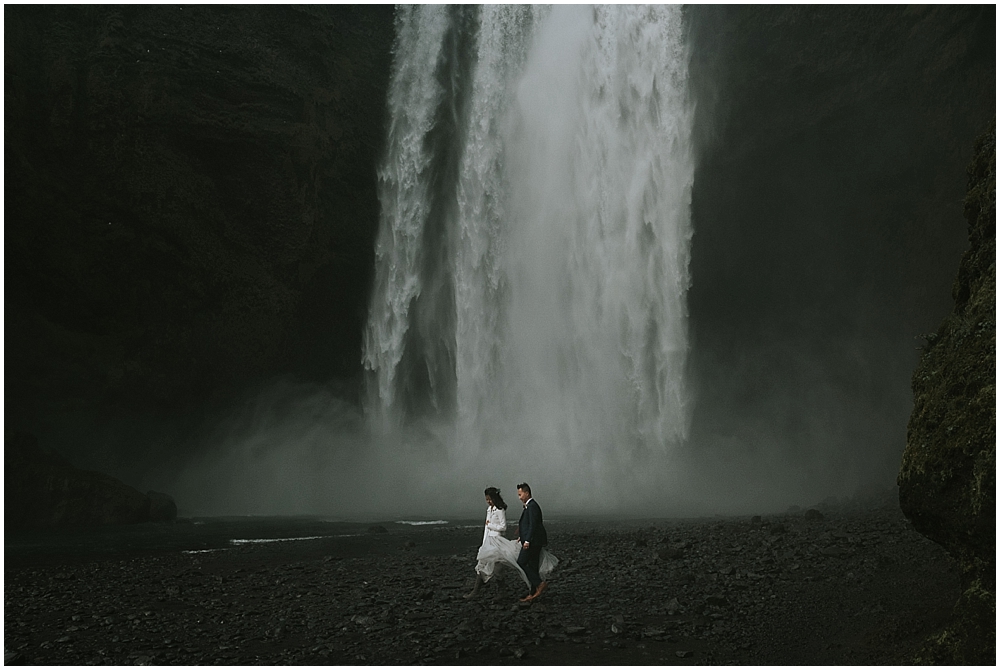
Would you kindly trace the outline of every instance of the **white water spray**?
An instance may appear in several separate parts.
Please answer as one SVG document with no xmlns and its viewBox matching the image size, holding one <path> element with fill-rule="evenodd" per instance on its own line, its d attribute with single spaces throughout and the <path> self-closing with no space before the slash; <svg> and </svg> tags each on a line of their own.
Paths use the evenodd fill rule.
<svg viewBox="0 0 1000 670">
<path fill-rule="evenodd" d="M 540 482 L 566 496 L 581 486 L 591 496 L 642 481 L 664 483 L 670 447 L 685 439 L 690 408 L 683 381 L 687 343 L 686 307 L 693 166 L 691 143 L 692 111 L 687 92 L 687 59 L 680 8 L 671 6 L 556 7 L 488 6 L 476 9 L 422 6 L 399 8 L 395 60 L 389 98 L 391 120 L 387 155 L 380 171 L 381 227 L 377 244 L 376 279 L 363 351 L 369 386 L 367 412 L 402 437 L 432 419 L 447 460 L 443 475 L 480 477 L 486 483 Z"/>
</svg>

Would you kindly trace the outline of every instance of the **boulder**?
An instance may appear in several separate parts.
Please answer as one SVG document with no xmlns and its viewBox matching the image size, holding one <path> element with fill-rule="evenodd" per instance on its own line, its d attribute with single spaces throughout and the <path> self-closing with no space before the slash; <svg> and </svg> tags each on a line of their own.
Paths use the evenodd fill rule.
<svg viewBox="0 0 1000 670">
<path fill-rule="evenodd" d="M 108 475 L 76 468 L 56 453 L 46 452 L 39 447 L 37 439 L 31 434 L 11 431 L 5 434 L 5 529 L 39 527 L 136 523 L 148 520 L 150 513 L 150 499 L 135 489 Z"/>
<path fill-rule="evenodd" d="M 177 507 L 175 502 L 172 497 L 166 494 L 153 491 L 150 491 L 146 494 L 150 501 L 149 521 L 166 522 L 177 520 Z"/>
<path fill-rule="evenodd" d="M 970 245 L 962 258 L 953 289 L 955 308 L 936 333 L 929 335 L 913 378 L 914 407 L 908 424 L 907 441 L 898 478 L 900 507 L 918 531 L 945 547 L 958 562 L 962 572 L 962 591 L 951 627 L 921 650 L 918 662 L 954 664 L 995 664 L 995 455 L 996 447 L 995 424 L 995 257 L 995 128 L 977 142 L 973 163 L 969 169 L 969 188 L 965 203 Z"/>
</svg>

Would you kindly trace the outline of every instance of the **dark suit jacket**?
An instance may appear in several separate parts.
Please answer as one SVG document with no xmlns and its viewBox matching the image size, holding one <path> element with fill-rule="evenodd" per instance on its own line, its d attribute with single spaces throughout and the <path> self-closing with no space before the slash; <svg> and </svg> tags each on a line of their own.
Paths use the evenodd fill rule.
<svg viewBox="0 0 1000 670">
<path fill-rule="evenodd" d="M 532 546 L 536 546 L 540 547 L 547 546 L 547 534 L 544 528 L 541 509 L 532 498 L 525 507 L 519 520 L 519 537 L 522 542 L 529 542 Z"/>
</svg>

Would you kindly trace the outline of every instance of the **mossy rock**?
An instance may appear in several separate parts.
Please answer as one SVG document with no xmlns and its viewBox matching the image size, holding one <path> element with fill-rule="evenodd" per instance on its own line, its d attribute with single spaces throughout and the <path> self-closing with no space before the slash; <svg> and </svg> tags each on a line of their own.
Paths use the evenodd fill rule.
<svg viewBox="0 0 1000 670">
<path fill-rule="evenodd" d="M 907 442 L 898 479 L 901 508 L 918 531 L 945 547 L 958 562 L 962 571 L 962 592 L 951 627 L 927 643 L 914 660 L 919 663 L 988 664 L 995 663 L 995 410 L 995 230 L 995 129 L 978 140 L 974 160 L 969 169 L 969 188 L 964 211 L 969 225 L 970 248 L 964 253 L 953 289 L 955 309 L 928 341 L 913 377 L 914 407 L 908 426 Z"/>
</svg>

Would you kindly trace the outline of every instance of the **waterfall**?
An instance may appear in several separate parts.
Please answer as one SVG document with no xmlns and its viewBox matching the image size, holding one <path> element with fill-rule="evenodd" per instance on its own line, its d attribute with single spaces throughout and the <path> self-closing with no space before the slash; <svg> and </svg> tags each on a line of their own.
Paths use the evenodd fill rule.
<svg viewBox="0 0 1000 670">
<path fill-rule="evenodd" d="M 686 294 L 689 284 L 692 107 L 687 92 L 687 52 L 679 6 L 538 7 L 520 6 L 400 6 L 389 100 L 390 123 L 386 153 L 379 172 L 381 218 L 376 250 L 376 275 L 362 355 L 368 391 L 366 411 L 384 429 L 402 431 L 422 420 L 448 426 L 445 448 L 453 462 L 473 462 L 487 452 L 513 474 L 524 459 L 595 481 L 615 481 L 640 459 L 667 452 L 686 437 L 690 405 L 684 382 L 687 342 Z"/>
</svg>

